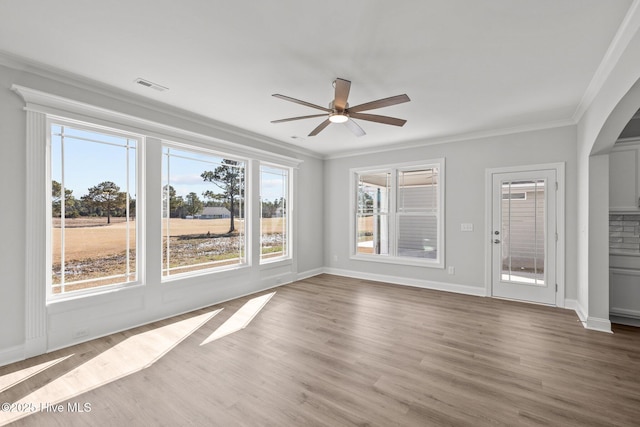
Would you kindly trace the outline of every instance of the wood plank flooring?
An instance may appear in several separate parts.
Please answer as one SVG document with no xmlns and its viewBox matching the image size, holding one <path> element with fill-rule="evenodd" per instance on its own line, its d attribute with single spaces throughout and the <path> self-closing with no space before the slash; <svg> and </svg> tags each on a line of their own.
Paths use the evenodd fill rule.
<svg viewBox="0 0 640 427">
<path fill-rule="evenodd" d="M 246 328 L 201 345 L 253 295 L 0 368 L 0 401 L 30 404 L 61 403 L 63 412 L 39 412 L 16 419 L 16 413 L 0 413 L 0 419 L 18 426 L 344 426 L 640 426 L 640 329 L 614 325 L 614 335 L 585 330 L 572 311 L 494 299 L 453 294 L 321 274 L 280 288 Z M 141 369 L 132 363 L 148 354 L 160 354 Z M 70 412 L 75 407 L 90 408 L 90 412 Z"/>
</svg>

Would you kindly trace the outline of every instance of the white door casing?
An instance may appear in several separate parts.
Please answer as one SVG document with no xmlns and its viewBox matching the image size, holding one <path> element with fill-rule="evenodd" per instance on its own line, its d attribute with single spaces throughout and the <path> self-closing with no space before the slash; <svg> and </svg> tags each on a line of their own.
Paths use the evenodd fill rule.
<svg viewBox="0 0 640 427">
<path fill-rule="evenodd" d="M 551 305 L 557 305 L 558 276 L 556 266 L 558 258 L 557 244 L 558 240 L 557 218 L 558 194 L 558 179 L 559 171 L 555 168 L 544 168 L 537 169 L 532 167 L 502 171 L 488 171 L 490 218 L 488 227 L 490 250 L 490 282 L 489 295 L 497 297 Z"/>
</svg>

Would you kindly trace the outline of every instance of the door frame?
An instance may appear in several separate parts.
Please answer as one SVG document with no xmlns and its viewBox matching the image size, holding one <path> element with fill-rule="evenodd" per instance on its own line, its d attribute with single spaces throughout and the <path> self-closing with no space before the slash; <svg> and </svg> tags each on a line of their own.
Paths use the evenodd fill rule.
<svg viewBox="0 0 640 427">
<path fill-rule="evenodd" d="M 556 194 L 556 224 L 558 236 L 556 247 L 556 281 L 557 285 L 556 302 L 556 307 L 565 307 L 565 192 L 565 162 L 553 163 L 494 168 L 486 168 L 485 173 L 485 255 L 485 296 L 492 297 L 492 273 L 493 223 L 492 213 L 493 209 L 493 174 L 517 172 L 533 172 L 541 170 L 555 170 L 558 187 Z"/>
</svg>

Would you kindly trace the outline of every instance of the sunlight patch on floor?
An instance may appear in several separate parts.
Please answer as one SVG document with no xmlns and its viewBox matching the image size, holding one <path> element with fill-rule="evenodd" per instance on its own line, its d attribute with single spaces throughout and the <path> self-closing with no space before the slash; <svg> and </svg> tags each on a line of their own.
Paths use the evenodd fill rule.
<svg viewBox="0 0 640 427">
<path fill-rule="evenodd" d="M 274 292 L 251 299 L 246 303 L 235 313 L 206 339 L 200 344 L 201 346 L 209 343 L 245 328 L 252 320 L 257 315 L 273 296 L 277 292 Z"/>
<path fill-rule="evenodd" d="M 48 403 L 55 404 L 75 397 L 151 366 L 181 342 L 219 313 L 222 309 L 217 310 L 134 335 L 117 344 L 83 364 L 75 368 L 21 399 L 16 404 Z M 30 415 L 8 412 L 0 412 L 0 425 Z"/>
<path fill-rule="evenodd" d="M 23 381 L 25 381 L 35 375 L 65 360 L 74 355 L 72 354 L 50 361 L 45 362 L 37 365 L 14 372 L 1 376 L 0 377 L 0 393 L 5 391 Z"/>
</svg>

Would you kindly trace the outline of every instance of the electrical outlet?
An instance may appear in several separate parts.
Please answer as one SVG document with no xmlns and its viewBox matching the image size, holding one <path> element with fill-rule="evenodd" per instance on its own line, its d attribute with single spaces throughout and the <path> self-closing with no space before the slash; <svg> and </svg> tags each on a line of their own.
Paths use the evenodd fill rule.
<svg viewBox="0 0 640 427">
<path fill-rule="evenodd" d="M 455 273 L 455 267 L 453 266 L 449 266 L 448 269 L 448 274 L 450 275 L 454 275 Z"/>
<path fill-rule="evenodd" d="M 338 257 L 335 253 L 333 256 L 333 262 L 337 262 L 338 261 Z"/>
</svg>

